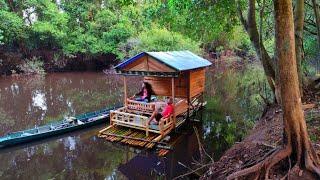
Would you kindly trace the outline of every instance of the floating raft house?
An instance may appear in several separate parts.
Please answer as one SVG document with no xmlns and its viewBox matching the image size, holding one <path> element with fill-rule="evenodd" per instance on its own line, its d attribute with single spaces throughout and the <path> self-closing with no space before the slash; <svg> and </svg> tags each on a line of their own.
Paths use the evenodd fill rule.
<svg viewBox="0 0 320 180">
<path fill-rule="evenodd" d="M 210 66 L 211 62 L 196 55 L 189 51 L 173 51 L 169 52 L 143 52 L 115 66 L 116 72 L 123 76 L 124 86 L 124 106 L 116 110 L 110 111 L 110 123 L 108 127 L 99 131 L 99 137 L 104 138 L 109 141 L 116 142 L 120 142 L 131 145 L 150 148 L 159 143 L 169 133 L 183 124 L 188 119 L 190 115 L 204 105 L 203 98 L 203 93 L 205 89 L 205 75 L 206 67 Z M 147 125 L 148 120 L 154 111 L 156 104 L 165 106 L 165 102 L 160 100 L 156 100 L 148 103 L 136 101 L 128 99 L 127 92 L 127 76 L 143 76 L 145 81 L 151 85 L 155 96 L 160 97 L 172 97 L 174 100 L 174 113 L 168 118 L 162 118 L 158 125 Z"/>
</svg>

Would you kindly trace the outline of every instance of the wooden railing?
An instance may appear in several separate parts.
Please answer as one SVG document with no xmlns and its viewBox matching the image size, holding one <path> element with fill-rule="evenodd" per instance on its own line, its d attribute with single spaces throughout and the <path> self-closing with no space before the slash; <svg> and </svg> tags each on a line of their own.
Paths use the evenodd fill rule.
<svg viewBox="0 0 320 180">
<path fill-rule="evenodd" d="M 151 129 L 149 125 L 148 124 L 149 117 L 147 116 L 134 114 L 127 112 L 125 107 L 124 107 L 117 110 L 110 111 L 110 125 L 118 125 L 133 128 L 142 130 L 146 131 L 146 136 L 148 136 L 150 131 L 151 132 L 159 134 L 160 134 L 164 136 L 170 132 L 172 130 L 173 126 L 173 115 L 168 118 L 162 118 L 159 123 L 158 128 L 159 129 Z"/>
<path fill-rule="evenodd" d="M 127 98 L 126 106 L 116 110 L 110 111 L 110 125 L 118 125 L 138 129 L 146 131 L 146 135 L 148 136 L 149 132 L 157 133 L 162 135 L 160 136 L 164 136 L 169 133 L 171 130 L 175 128 L 175 124 L 173 115 L 167 118 L 162 118 L 159 122 L 158 128 L 152 128 L 148 125 L 148 121 L 151 115 L 155 110 L 155 103 L 148 103 L 131 100 Z M 175 115 L 177 116 L 182 113 L 187 111 L 188 105 L 186 100 L 181 100 L 175 104 Z"/>
<path fill-rule="evenodd" d="M 146 114 L 150 114 L 150 115 L 154 112 L 155 108 L 155 104 L 153 103 L 149 103 L 137 101 L 132 100 L 128 99 L 127 98 L 126 107 L 127 109 L 134 112 L 138 112 Z"/>
</svg>

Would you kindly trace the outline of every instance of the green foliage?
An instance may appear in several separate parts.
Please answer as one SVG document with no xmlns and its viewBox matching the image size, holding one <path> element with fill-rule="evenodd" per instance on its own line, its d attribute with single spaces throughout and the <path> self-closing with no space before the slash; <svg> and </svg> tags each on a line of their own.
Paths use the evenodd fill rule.
<svg viewBox="0 0 320 180">
<path fill-rule="evenodd" d="M 179 1 L 171 0 L 167 2 L 154 1 L 142 2 L 129 0 L 93 1 L 92 2 L 79 0 L 69 1 L 63 0 L 58 3 L 50 0 L 26 0 L 28 1 L 15 3 L 15 11 L 22 11 L 24 15 L 16 13 L 9 7 L 6 1 L 0 1 L 0 5 L 4 7 L 0 14 L 2 25 L 11 27 L 4 32 L 5 41 L 14 46 L 14 40 L 23 40 L 29 49 L 61 49 L 67 55 L 75 55 L 78 53 L 92 55 L 104 53 L 106 54 L 111 53 L 116 55 L 120 58 L 137 53 L 138 51 L 155 50 L 159 51 L 172 50 L 179 50 L 186 49 L 198 53 L 201 51 L 199 49 L 200 43 L 212 41 L 215 38 L 221 37 L 221 33 L 225 33 L 225 40 L 233 33 L 233 26 L 231 22 L 235 22 L 235 16 L 231 16 L 235 11 L 234 5 L 228 3 L 224 0 L 217 3 L 212 3 L 204 1 L 197 2 L 191 1 Z M 130 50 L 123 47 L 134 45 Z M 36 17 L 36 20 L 32 20 L 32 16 Z"/>
<path fill-rule="evenodd" d="M 29 39 L 38 43 L 34 44 L 36 48 L 40 46 L 43 48 L 43 46 L 50 48 L 63 46 L 64 42 L 67 37 L 68 24 L 69 18 L 68 14 L 60 12 L 56 4 L 48 0 L 43 0 L 39 2 L 37 1 L 33 2 L 32 0 L 29 5 L 31 7 L 35 7 L 39 13 L 38 20 L 33 23 L 31 27 L 32 33 L 33 36 Z"/>
<path fill-rule="evenodd" d="M 316 56 L 319 55 L 319 50 L 318 52 L 317 45 L 318 47 L 316 36 L 306 36 L 305 38 L 304 45 L 305 57 L 307 60 L 311 60 L 315 59 Z"/>
<path fill-rule="evenodd" d="M 3 32 L 0 28 L 0 45 L 3 44 L 3 38 L 4 40 Z"/>
<path fill-rule="evenodd" d="M 0 0 L 0 9 L 4 10 L 8 10 L 8 7 L 5 1 L 6 0 Z"/>
<path fill-rule="evenodd" d="M 67 0 L 56 1 L 46 0 L 37 0 L 15 1 L 9 6 L 8 1 L 0 0 L 0 29 L 4 32 L 0 33 L 0 41 L 9 49 L 17 49 L 23 51 L 36 49 L 51 50 L 58 50 L 68 57 L 83 53 L 89 57 L 102 54 L 115 54 L 119 59 L 143 51 L 155 50 L 159 51 L 188 49 L 199 54 L 199 46 L 206 50 L 240 49 L 253 54 L 254 50 L 247 35 L 239 21 L 237 9 L 235 1 L 226 0 L 214 1 L 201 0 L 197 1 L 189 0 L 149 1 L 125 0 L 95 1 Z M 260 15 L 260 11 L 263 6 L 262 1 L 257 1 L 256 10 L 257 25 L 262 35 L 263 42 L 268 52 L 272 55 L 274 51 L 274 18 L 272 14 L 273 9 L 272 0 L 267 0 L 265 6 L 265 11 Z M 306 32 L 304 42 L 306 61 L 315 59 L 317 52 L 315 36 Z M 308 21 L 314 21 L 313 9 L 306 5 L 306 16 Z M 246 16 L 248 1 L 240 0 L 244 16 Z M 312 32 L 316 32 L 311 22 L 305 25 Z"/>
<path fill-rule="evenodd" d="M 244 30 L 242 26 L 239 25 L 234 27 L 228 36 L 224 36 L 226 42 L 223 44 L 226 44 L 227 47 L 225 48 L 234 49 L 240 49 L 249 53 L 250 54 L 255 54 L 255 52 L 252 46 L 249 38 L 247 34 Z M 221 39 L 221 38 L 222 37 L 218 38 Z"/>
<path fill-rule="evenodd" d="M 78 20 L 78 25 L 75 29 L 70 29 L 69 36 L 66 43 L 63 45 L 63 49 L 66 54 L 83 53 L 93 54 L 104 53 L 112 53 L 117 55 L 121 55 L 117 48 L 119 43 L 124 42 L 133 35 L 135 31 L 132 23 L 133 19 L 131 19 L 125 15 L 121 12 L 113 11 L 110 9 L 102 9 L 96 12 L 80 11 L 81 9 L 74 10 L 72 4 L 67 4 L 68 9 L 72 9 L 70 15 L 75 17 L 80 16 Z M 79 2 L 83 7 L 84 5 L 83 9 L 87 9 L 94 8 L 94 5 L 83 4 Z M 77 24 L 77 22 L 71 22 L 71 24 Z"/>
<path fill-rule="evenodd" d="M 135 38 L 134 39 L 130 39 L 126 44 L 122 45 L 122 49 L 124 49 L 124 47 L 129 47 L 129 51 L 125 53 L 128 55 L 126 56 L 131 56 L 143 51 L 167 51 L 184 50 L 188 50 L 192 51 L 196 53 L 200 53 L 199 43 L 192 40 L 191 39 L 184 36 L 179 33 L 173 32 L 171 32 L 164 28 L 159 28 L 155 26 L 152 26 L 152 28 L 145 30 L 147 31 L 142 32 Z M 136 43 L 131 43 L 134 42 Z"/>
<path fill-rule="evenodd" d="M 158 16 L 163 16 L 159 20 L 159 24 L 165 25 L 171 30 L 179 32 L 188 36 L 194 39 L 199 40 L 205 43 L 211 42 L 213 39 L 217 39 L 222 32 L 227 33 L 231 32 L 234 24 L 236 24 L 237 20 L 236 16 L 236 10 L 235 3 L 230 3 L 230 0 L 210 1 L 202 0 L 198 1 L 188 0 L 169 0 L 167 4 L 165 3 L 158 6 L 158 11 L 156 12 Z"/>
<path fill-rule="evenodd" d="M 3 32 L 3 36 L 4 36 L 3 40 L 5 44 L 9 44 L 14 43 L 14 42 L 23 38 L 26 38 L 27 34 L 23 20 L 22 18 L 15 13 L 6 11 L 4 10 L 0 10 L 0 28 Z"/>
</svg>

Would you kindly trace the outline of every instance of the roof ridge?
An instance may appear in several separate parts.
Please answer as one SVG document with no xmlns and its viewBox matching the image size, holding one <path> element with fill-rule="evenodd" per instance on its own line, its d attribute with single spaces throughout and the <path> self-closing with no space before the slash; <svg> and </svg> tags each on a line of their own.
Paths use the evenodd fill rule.
<svg viewBox="0 0 320 180">
<path fill-rule="evenodd" d="M 185 50 L 181 51 L 158 51 L 160 52 L 153 51 L 147 52 L 149 51 L 143 52 L 142 52 L 124 61 L 116 66 L 114 68 L 119 69 L 123 68 L 129 64 L 139 59 L 143 56 L 148 55 L 152 57 L 158 61 L 165 64 L 167 66 L 177 71 L 182 71 L 200 68 L 206 67 L 211 65 L 212 63 L 204 58 L 197 55 L 188 50 Z"/>
</svg>

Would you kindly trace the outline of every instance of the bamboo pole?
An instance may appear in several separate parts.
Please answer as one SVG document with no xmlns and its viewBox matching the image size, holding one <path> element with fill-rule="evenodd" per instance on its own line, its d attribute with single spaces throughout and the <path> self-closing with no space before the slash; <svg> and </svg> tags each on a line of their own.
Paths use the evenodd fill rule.
<svg viewBox="0 0 320 180">
<path fill-rule="evenodd" d="M 127 85 L 126 76 L 123 76 L 124 86 L 124 104 L 126 108 L 127 105 Z"/>
<path fill-rule="evenodd" d="M 187 120 L 189 120 L 190 108 L 191 104 L 190 97 L 191 96 L 190 93 L 190 72 L 189 70 L 187 77 L 187 89 L 186 87 L 187 91 L 187 103 L 188 107 L 187 112 Z"/>
<path fill-rule="evenodd" d="M 154 140 L 149 140 L 142 138 L 131 137 L 131 136 L 120 135 L 109 133 L 105 133 L 105 135 L 114 136 L 114 137 L 118 137 L 130 140 L 136 140 L 145 142 L 150 143 L 154 143 L 158 144 L 167 145 L 167 144 L 162 142 L 158 142 Z M 159 141 L 161 139 L 157 138 L 159 139 L 155 139 Z"/>
<path fill-rule="evenodd" d="M 99 134 L 104 133 L 102 132 L 106 131 L 114 126 L 115 125 L 110 125 L 110 126 L 99 131 Z"/>
</svg>

